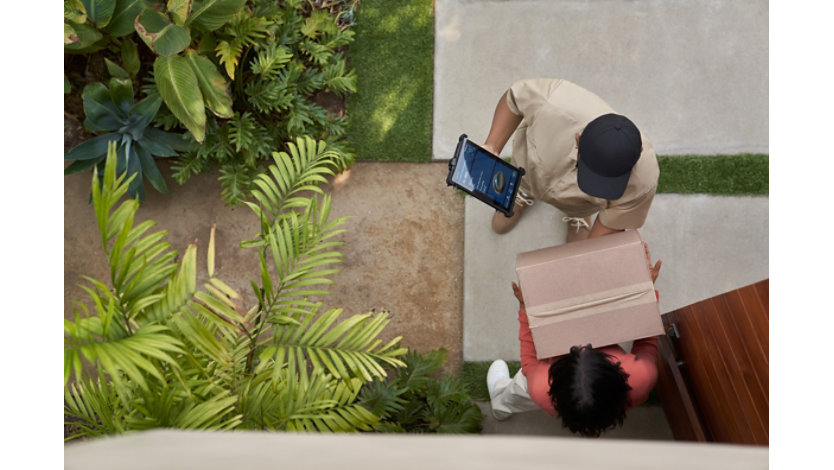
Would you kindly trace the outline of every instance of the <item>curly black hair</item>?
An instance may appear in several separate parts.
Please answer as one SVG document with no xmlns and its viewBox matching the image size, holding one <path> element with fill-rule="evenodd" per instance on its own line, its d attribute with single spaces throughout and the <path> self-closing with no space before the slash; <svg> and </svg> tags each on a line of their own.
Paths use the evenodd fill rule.
<svg viewBox="0 0 834 470">
<path fill-rule="evenodd" d="M 573 346 L 568 354 L 561 357 L 551 364 L 549 371 L 550 388 L 548 394 L 565 427 L 571 431 L 589 437 L 599 437 L 604 431 L 623 424 L 629 403 L 628 392 L 631 388 L 627 382 L 628 376 L 621 367 L 620 363 L 610 360 L 611 356 L 593 348 L 590 344 L 583 346 Z"/>
</svg>

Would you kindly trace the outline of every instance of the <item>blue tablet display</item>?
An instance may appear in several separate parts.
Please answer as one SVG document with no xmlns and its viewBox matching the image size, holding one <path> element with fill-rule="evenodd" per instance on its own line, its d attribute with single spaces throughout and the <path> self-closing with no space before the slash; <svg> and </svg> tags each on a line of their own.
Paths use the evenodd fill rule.
<svg viewBox="0 0 834 470">
<path fill-rule="evenodd" d="M 518 183 L 519 171 L 502 160 L 477 147 L 470 142 L 466 142 L 462 152 L 458 159 L 452 180 L 463 189 L 476 194 L 478 193 L 505 209 L 509 209 L 513 202 L 512 200 L 515 194 L 515 188 Z"/>
</svg>

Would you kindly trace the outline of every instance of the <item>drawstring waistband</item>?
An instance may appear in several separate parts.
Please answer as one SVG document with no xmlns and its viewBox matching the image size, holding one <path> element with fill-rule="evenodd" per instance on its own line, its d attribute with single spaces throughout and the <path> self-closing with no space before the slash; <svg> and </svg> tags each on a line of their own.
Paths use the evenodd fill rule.
<svg viewBox="0 0 834 470">
<path fill-rule="evenodd" d="M 534 201 L 533 199 L 519 191 L 516 195 L 515 204 L 520 206 L 524 205 L 529 206 L 533 205 Z"/>
<path fill-rule="evenodd" d="M 584 218 L 578 217 L 572 217 L 566 216 L 562 218 L 562 221 L 567 222 L 569 226 L 574 226 L 576 229 L 577 234 L 581 228 L 584 228 L 590 230 L 591 228 L 588 222 Z"/>
</svg>

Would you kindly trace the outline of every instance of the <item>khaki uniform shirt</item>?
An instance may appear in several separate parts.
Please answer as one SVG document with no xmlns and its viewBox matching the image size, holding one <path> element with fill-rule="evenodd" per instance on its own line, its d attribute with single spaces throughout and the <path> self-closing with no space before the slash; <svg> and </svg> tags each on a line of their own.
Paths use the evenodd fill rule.
<svg viewBox="0 0 834 470">
<path fill-rule="evenodd" d="M 583 192 L 577 184 L 577 150 L 575 134 L 580 134 L 590 121 L 601 115 L 616 112 L 595 94 L 569 81 L 560 79 L 529 79 L 515 82 L 507 92 L 507 104 L 512 112 L 523 117 L 514 137 L 512 158 L 516 165 L 525 168 L 526 173 L 522 178 L 520 190 L 533 198 L 553 205 L 570 217 L 585 217 L 598 212 L 601 223 L 612 229 L 635 229 L 643 226 L 656 190 L 659 173 L 656 155 L 650 141 L 641 133 L 643 151 L 631 173 L 627 188 L 621 198 L 614 200 L 596 198 Z"/>
</svg>

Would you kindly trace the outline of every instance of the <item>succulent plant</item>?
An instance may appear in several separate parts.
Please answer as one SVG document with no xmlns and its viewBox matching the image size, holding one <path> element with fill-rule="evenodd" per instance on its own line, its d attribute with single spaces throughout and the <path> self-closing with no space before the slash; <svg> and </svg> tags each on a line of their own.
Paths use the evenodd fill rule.
<svg viewBox="0 0 834 470">
<path fill-rule="evenodd" d="M 83 125 L 89 131 L 101 134 L 78 145 L 65 155 L 65 160 L 75 160 L 64 169 L 67 175 L 97 165 L 103 169 L 109 141 L 117 141 L 118 171 L 138 175 L 130 183 L 129 194 L 143 202 L 145 198 L 143 179 L 147 179 L 158 192 L 167 193 L 168 188 L 153 158 L 178 156 L 178 151 L 188 150 L 190 142 L 181 135 L 169 133 L 150 126 L 162 103 L 162 99 L 156 92 L 135 103 L 132 80 L 124 78 L 111 78 L 108 89 L 103 83 L 97 82 L 86 85 L 82 94 L 85 117 Z"/>
</svg>

